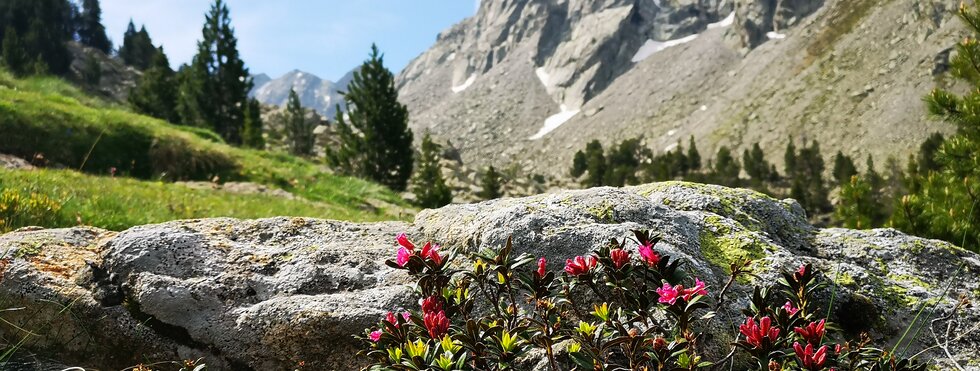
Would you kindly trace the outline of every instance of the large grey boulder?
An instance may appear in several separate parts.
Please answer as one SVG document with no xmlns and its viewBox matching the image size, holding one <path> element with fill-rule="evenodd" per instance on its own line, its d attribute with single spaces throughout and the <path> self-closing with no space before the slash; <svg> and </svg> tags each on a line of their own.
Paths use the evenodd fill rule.
<svg viewBox="0 0 980 371">
<path fill-rule="evenodd" d="M 359 224 L 296 218 L 252 220 L 214 219 L 181 221 L 137 227 L 118 234 L 89 228 L 13 232 L 0 237 L 0 251 L 8 251 L 1 267 L 0 295 L 6 307 L 27 309 L 0 313 L 9 323 L 0 324 L 3 340 L 23 335 L 14 325 L 34 332 L 20 352 L 31 352 L 69 364 L 118 369 L 146 359 L 206 358 L 213 369 L 285 370 L 302 361 L 315 369 L 353 369 L 363 361 L 353 358 L 357 347 L 351 335 L 376 322 L 386 311 L 415 306 L 408 277 L 382 264 L 395 253 L 394 235 L 404 231 L 417 240 L 429 239 L 466 252 L 499 247 L 511 235 L 518 251 L 548 257 L 550 269 L 560 270 L 564 258 L 585 253 L 612 238 L 627 238 L 631 229 L 651 229 L 665 238 L 656 248 L 685 261 L 685 269 L 708 282 L 714 293 L 728 280 L 727 264 L 734 259 L 753 258 L 756 276 L 751 283 L 772 283 L 778 271 L 811 262 L 838 285 L 819 294 L 825 304 L 834 296 L 831 319 L 850 331 L 868 331 L 880 343 L 891 344 L 898 340 L 922 303 L 938 305 L 923 318 L 952 318 L 953 337 L 947 346 L 951 357 L 936 347 L 924 354 L 942 366 L 976 364 L 980 337 L 972 326 L 980 320 L 980 310 L 970 306 L 952 315 L 951 311 L 961 294 L 976 301 L 980 288 L 980 257 L 947 243 L 913 237 L 888 229 L 865 231 L 813 228 L 795 200 L 776 200 L 752 191 L 688 183 L 668 182 L 625 188 L 600 188 L 453 206 L 420 212 L 414 223 Z M 730 299 L 721 307 L 721 321 L 704 329 L 721 345 L 708 351 L 718 357 L 733 334 L 728 322 L 738 321 L 745 299 Z M 944 340 L 949 320 L 941 319 L 918 332 L 909 349 L 909 355 Z M 728 298 L 744 297 L 751 288 L 748 281 L 735 284 Z"/>
</svg>

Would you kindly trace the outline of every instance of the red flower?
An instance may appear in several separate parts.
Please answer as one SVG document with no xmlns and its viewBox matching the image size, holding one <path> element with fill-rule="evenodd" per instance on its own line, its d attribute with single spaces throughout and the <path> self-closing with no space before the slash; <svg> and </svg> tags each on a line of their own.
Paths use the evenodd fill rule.
<svg viewBox="0 0 980 371">
<path fill-rule="evenodd" d="M 673 287 L 668 283 L 665 282 L 661 288 L 656 289 L 656 291 L 659 296 L 658 302 L 667 304 L 674 305 L 681 294 L 678 288 L 682 289 L 684 287 L 680 285 Z"/>
<path fill-rule="evenodd" d="M 443 311 L 443 306 L 442 299 L 436 296 L 430 296 L 422 301 L 421 307 L 423 314 Z"/>
<path fill-rule="evenodd" d="M 544 278 L 544 277 L 546 273 L 546 258 L 542 257 L 538 259 L 537 264 L 537 269 L 536 273 L 539 278 Z"/>
<path fill-rule="evenodd" d="M 638 251 L 640 255 L 642 260 L 646 263 L 651 266 L 656 266 L 659 262 L 661 258 L 653 249 L 653 243 L 649 243 L 638 247 Z"/>
<path fill-rule="evenodd" d="M 757 348 L 761 348 L 767 344 L 772 344 L 778 337 L 781 330 L 777 327 L 771 327 L 771 319 L 768 317 L 763 317 L 758 323 L 751 317 L 747 317 L 746 322 L 739 327 L 740 331 L 746 338 L 746 342 Z M 767 339 L 766 343 L 762 342 Z"/>
<path fill-rule="evenodd" d="M 787 301 L 782 308 L 792 316 L 796 314 L 800 309 L 795 307 L 792 303 L 791 301 Z"/>
<path fill-rule="evenodd" d="M 814 351 L 813 344 L 807 344 L 805 348 L 796 342 L 792 345 L 797 356 L 801 361 L 804 368 L 811 371 L 816 371 L 822 369 L 825 363 L 828 349 L 829 348 L 825 345 Z"/>
<path fill-rule="evenodd" d="M 415 245 L 411 242 L 409 240 L 406 234 L 404 233 L 400 233 L 396 238 L 398 244 L 410 251 L 414 251 L 415 247 Z"/>
<path fill-rule="evenodd" d="M 438 253 L 440 246 L 438 245 L 434 245 L 429 242 L 427 242 L 423 247 L 420 254 L 421 258 L 427 258 L 431 260 L 438 265 L 441 265 L 442 261 L 442 257 Z"/>
<path fill-rule="evenodd" d="M 795 278 L 798 280 L 802 279 L 802 278 L 806 273 L 807 272 L 807 268 L 805 264 L 801 263 L 801 264 L 795 274 Z"/>
<path fill-rule="evenodd" d="M 440 310 L 437 312 L 429 312 L 424 315 L 423 320 L 425 326 L 431 338 L 437 340 L 441 339 L 448 331 L 450 324 L 450 322 L 444 311 Z"/>
<path fill-rule="evenodd" d="M 597 265 L 597 259 L 593 256 L 585 257 L 577 256 L 573 259 L 566 259 L 566 265 L 564 271 L 573 276 L 576 276 L 588 273 L 593 268 Z"/>
<path fill-rule="evenodd" d="M 825 319 L 822 319 L 818 322 L 812 322 L 804 327 L 798 327 L 793 330 L 810 344 L 819 344 L 821 340 L 825 334 Z"/>
<path fill-rule="evenodd" d="M 399 327 L 399 323 L 395 314 L 394 313 L 389 311 L 386 315 L 386 321 L 390 323 L 396 327 L 396 328 Z"/>
<path fill-rule="evenodd" d="M 372 342 L 377 342 L 379 341 L 382 334 L 383 333 L 379 330 L 375 330 L 370 333 L 369 337 Z"/>
<path fill-rule="evenodd" d="M 610 251 L 610 257 L 616 269 L 620 269 L 629 262 L 630 258 L 629 253 L 622 249 L 617 248 Z"/>
<path fill-rule="evenodd" d="M 662 337 L 658 337 L 654 339 L 653 346 L 654 350 L 657 351 L 661 351 L 667 348 L 667 344 L 666 340 Z"/>
</svg>

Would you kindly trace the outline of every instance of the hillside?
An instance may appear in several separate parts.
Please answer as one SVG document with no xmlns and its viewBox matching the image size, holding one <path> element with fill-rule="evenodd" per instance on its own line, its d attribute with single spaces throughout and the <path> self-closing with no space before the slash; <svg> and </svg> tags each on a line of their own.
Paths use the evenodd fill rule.
<svg viewBox="0 0 980 371">
<path fill-rule="evenodd" d="M 903 160 L 933 131 L 951 131 L 950 127 L 927 119 L 921 99 L 932 88 L 945 83 L 944 73 L 951 46 L 965 35 L 962 26 L 951 18 L 959 0 L 841 0 L 781 2 L 750 0 L 724 1 L 581 1 L 547 2 L 519 0 L 482 3 L 478 13 L 442 33 L 434 45 L 412 62 L 398 75 L 401 98 L 411 111 L 413 130 L 429 129 L 441 140 L 452 140 L 467 164 L 517 165 L 530 172 L 565 176 L 574 153 L 594 138 L 606 144 L 643 134 L 652 149 L 662 151 L 693 134 L 702 153 L 712 154 L 722 145 L 734 147 L 736 154 L 758 141 L 771 158 L 779 158 L 789 137 L 820 140 L 821 146 L 860 158 L 872 154 L 881 164 L 888 155 Z"/>
<path fill-rule="evenodd" d="M 18 156 L 36 164 L 65 170 L 6 170 L 0 173 L 0 186 L 17 190 L 24 197 L 33 192 L 47 195 L 62 206 L 63 212 L 51 226 L 75 225 L 77 221 L 107 228 L 120 229 L 138 224 L 182 218 L 240 215 L 244 217 L 290 215 L 357 220 L 399 219 L 409 216 L 412 212 L 400 197 L 381 186 L 357 179 L 335 176 L 321 165 L 285 154 L 236 148 L 225 144 L 213 133 L 203 129 L 179 126 L 130 112 L 125 108 L 91 97 L 60 79 L 45 77 L 18 79 L 0 70 L 0 145 L 0 153 Z M 280 189 L 294 197 L 287 198 L 190 188 L 170 181 L 244 182 L 271 189 Z"/>
</svg>

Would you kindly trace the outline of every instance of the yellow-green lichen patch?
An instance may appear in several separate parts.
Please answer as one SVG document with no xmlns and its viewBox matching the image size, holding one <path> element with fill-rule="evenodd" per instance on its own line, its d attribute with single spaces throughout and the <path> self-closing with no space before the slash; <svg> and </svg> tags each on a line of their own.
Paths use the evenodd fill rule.
<svg viewBox="0 0 980 371">
<path fill-rule="evenodd" d="M 847 272 L 840 272 L 839 274 L 835 275 L 833 279 L 836 284 L 841 286 L 848 287 L 857 287 L 856 281 L 853 276 L 852 276 Z"/>
<path fill-rule="evenodd" d="M 892 281 L 908 283 L 913 284 L 920 287 L 928 289 L 934 288 L 934 285 L 930 284 L 915 276 L 898 274 L 888 273 L 886 277 Z"/>
<path fill-rule="evenodd" d="M 727 270 L 731 263 L 742 261 L 747 259 L 757 261 L 765 257 L 765 252 L 774 250 L 773 246 L 754 233 L 739 228 L 728 221 L 718 216 L 709 216 L 704 219 L 705 227 L 700 234 L 700 245 L 702 253 L 707 260 L 714 265 Z"/>
<path fill-rule="evenodd" d="M 763 229 L 763 224 L 753 216 L 744 211 L 747 204 L 754 201 L 763 201 L 767 203 L 778 204 L 778 200 L 756 191 L 745 189 L 733 188 L 679 181 L 670 181 L 637 186 L 635 189 L 638 194 L 648 197 L 655 193 L 668 191 L 673 188 L 687 189 L 694 193 L 711 197 L 717 200 L 717 204 L 699 205 L 689 205 L 682 200 L 667 198 L 662 199 L 664 204 L 670 204 L 672 208 L 684 211 L 709 211 L 735 220 L 745 228 L 752 231 L 759 231 Z"/>
</svg>

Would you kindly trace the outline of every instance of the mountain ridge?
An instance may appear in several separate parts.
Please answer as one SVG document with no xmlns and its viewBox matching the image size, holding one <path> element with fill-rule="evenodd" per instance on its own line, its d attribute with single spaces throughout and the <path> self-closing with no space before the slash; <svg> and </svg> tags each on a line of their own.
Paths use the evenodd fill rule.
<svg viewBox="0 0 980 371">
<path fill-rule="evenodd" d="M 780 6 L 762 0 L 712 1 L 575 1 L 546 2 L 514 0 L 482 3 L 478 13 L 441 33 L 434 46 L 412 61 L 396 78 L 402 100 L 410 109 L 413 130 L 430 130 L 436 138 L 453 142 L 465 162 L 477 165 L 516 166 L 529 172 L 565 176 L 573 154 L 594 138 L 606 145 L 643 134 L 647 146 L 659 153 L 692 136 L 709 159 L 722 144 L 739 151 L 758 142 L 776 164 L 788 138 L 819 140 L 824 147 L 860 157 L 873 154 L 881 162 L 891 155 L 902 161 L 933 131 L 950 132 L 950 126 L 927 121 L 921 97 L 942 81 L 934 72 L 959 36 L 960 25 L 950 21 L 956 0 L 894 0 L 879 4 L 871 0 L 783 1 Z"/>
</svg>

